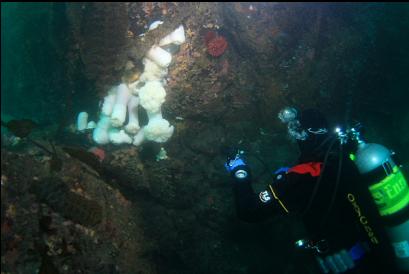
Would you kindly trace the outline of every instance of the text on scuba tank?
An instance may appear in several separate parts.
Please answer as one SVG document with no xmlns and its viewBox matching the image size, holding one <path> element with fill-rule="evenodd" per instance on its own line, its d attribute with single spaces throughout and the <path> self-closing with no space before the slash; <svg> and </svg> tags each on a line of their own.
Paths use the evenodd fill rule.
<svg viewBox="0 0 409 274">
<path fill-rule="evenodd" d="M 367 217 L 363 215 L 360 207 L 357 203 L 354 195 L 350 193 L 348 193 L 347 196 L 348 201 L 350 202 L 354 209 L 360 222 L 367 234 L 372 243 L 377 244 L 379 244 L 379 241 L 375 235 L 374 231 L 373 230 L 369 224 Z"/>
<path fill-rule="evenodd" d="M 393 200 L 407 189 L 407 184 L 405 180 L 400 178 L 391 178 L 396 180 L 391 180 L 392 179 L 388 177 L 386 178 L 390 180 L 385 180 L 382 181 L 378 184 L 374 185 L 369 188 L 377 204 L 380 204 L 387 203 L 383 200 Z"/>
<path fill-rule="evenodd" d="M 381 216 L 390 215 L 395 213 L 401 210 L 406 207 L 409 203 L 409 188 L 407 182 L 405 178 L 400 170 L 396 168 L 393 173 L 385 178 L 380 182 L 369 187 L 369 190 L 378 208 L 379 212 Z"/>
</svg>

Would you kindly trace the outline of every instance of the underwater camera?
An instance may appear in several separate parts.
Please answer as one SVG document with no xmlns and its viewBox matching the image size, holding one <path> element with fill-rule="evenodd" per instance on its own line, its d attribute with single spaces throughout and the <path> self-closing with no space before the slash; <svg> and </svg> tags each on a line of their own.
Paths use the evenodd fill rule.
<svg viewBox="0 0 409 274">
<path fill-rule="evenodd" d="M 237 147 L 231 146 L 222 146 L 220 150 L 221 154 L 225 156 L 226 157 L 226 161 L 228 162 L 235 159 L 240 157 L 244 155 L 244 150 L 241 149 Z"/>
</svg>

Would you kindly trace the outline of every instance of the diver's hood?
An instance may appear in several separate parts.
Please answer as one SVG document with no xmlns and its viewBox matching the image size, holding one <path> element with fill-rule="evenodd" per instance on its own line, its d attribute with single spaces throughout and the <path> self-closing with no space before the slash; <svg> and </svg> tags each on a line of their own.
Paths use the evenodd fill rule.
<svg viewBox="0 0 409 274">
<path fill-rule="evenodd" d="M 327 132 L 328 124 L 327 120 L 323 114 L 318 110 L 314 109 L 307 109 L 302 112 L 299 119 L 302 128 L 313 134 L 319 135 Z"/>
<path fill-rule="evenodd" d="M 286 107 L 279 112 L 278 117 L 283 123 L 287 124 L 288 132 L 291 139 L 297 141 L 301 152 L 300 161 L 322 161 L 329 147 L 333 143 L 333 139 L 328 132 L 328 123 L 324 115 L 319 110 L 313 109 L 304 110 L 299 116 L 296 109 L 291 107 Z"/>
<path fill-rule="evenodd" d="M 328 132 L 328 123 L 324 115 L 320 111 L 313 109 L 309 109 L 302 112 L 299 119 L 300 129 L 306 133 L 306 137 L 304 140 L 300 139 L 297 140 L 301 153 L 300 158 L 300 162 L 313 161 L 322 161 L 333 140 Z"/>
</svg>

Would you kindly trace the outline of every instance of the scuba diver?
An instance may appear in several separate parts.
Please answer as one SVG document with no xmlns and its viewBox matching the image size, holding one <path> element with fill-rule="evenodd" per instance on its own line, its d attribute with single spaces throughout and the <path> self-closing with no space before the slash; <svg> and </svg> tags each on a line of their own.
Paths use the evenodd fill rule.
<svg viewBox="0 0 409 274">
<path fill-rule="evenodd" d="M 252 187 L 252 173 L 246 161 L 244 152 L 239 149 L 231 148 L 225 149 L 227 160 L 225 164 L 225 168 L 234 180 L 233 187 L 237 214 L 240 219 L 247 222 L 260 222 L 275 215 L 282 215 L 293 214 L 301 218 L 308 234 L 294 243 L 297 249 L 312 251 L 322 273 L 399 273 L 393 261 L 393 250 L 388 241 L 388 236 L 384 229 L 375 203 L 367 185 L 363 183 L 363 178 L 356 165 L 349 157 L 349 153 L 354 147 L 342 137 L 347 136 L 340 130 L 336 132 L 329 132 L 327 120 L 320 111 L 312 109 L 304 110 L 298 118 L 297 111 L 293 108 L 285 108 L 279 114 L 280 120 L 287 124 L 290 136 L 297 140 L 300 151 L 298 164 L 292 167 L 283 167 L 274 172 L 272 182 L 263 192 L 255 193 Z M 406 202 L 406 213 L 408 207 Z"/>
</svg>

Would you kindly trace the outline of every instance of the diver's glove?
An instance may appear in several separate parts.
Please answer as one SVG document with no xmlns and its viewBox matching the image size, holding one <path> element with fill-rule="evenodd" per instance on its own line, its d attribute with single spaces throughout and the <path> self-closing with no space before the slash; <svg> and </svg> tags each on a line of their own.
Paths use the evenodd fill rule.
<svg viewBox="0 0 409 274">
<path fill-rule="evenodd" d="M 237 179 L 241 180 L 246 179 L 249 175 L 249 170 L 248 166 L 245 161 L 244 156 L 244 151 L 238 149 L 230 148 L 226 148 L 225 152 L 227 159 L 224 165 L 225 167 L 227 172 L 228 172 Z"/>
<path fill-rule="evenodd" d="M 285 176 L 290 169 L 289 167 L 281 167 L 274 171 L 273 178 L 273 182 L 275 183 L 280 182 L 284 182 L 286 177 L 287 176 Z"/>
</svg>

